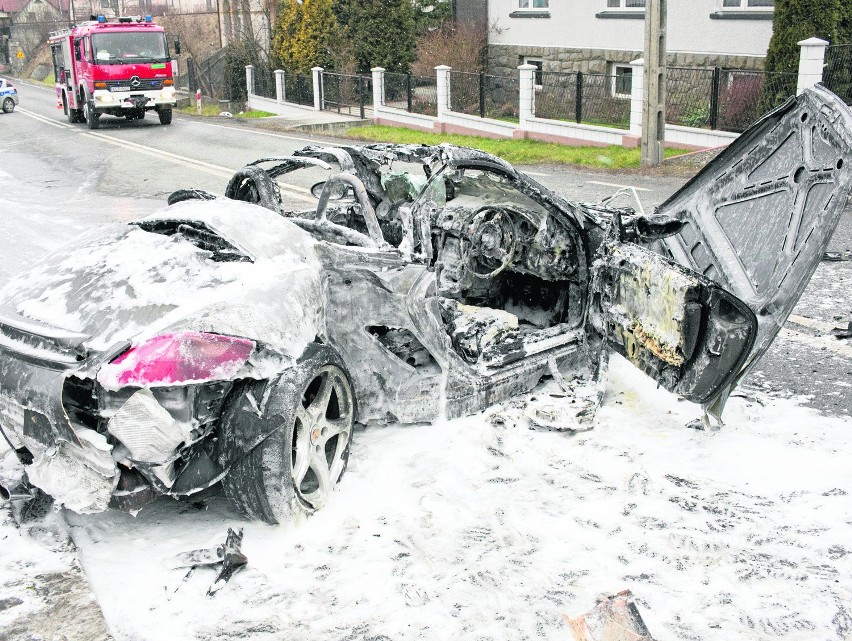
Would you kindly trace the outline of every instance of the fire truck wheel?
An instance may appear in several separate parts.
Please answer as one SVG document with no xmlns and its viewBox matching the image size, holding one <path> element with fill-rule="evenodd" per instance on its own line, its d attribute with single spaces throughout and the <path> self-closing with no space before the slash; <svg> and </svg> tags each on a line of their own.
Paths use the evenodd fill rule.
<svg viewBox="0 0 852 641">
<path fill-rule="evenodd" d="M 3 102 L 2 108 L 5 113 L 9 113 L 13 112 L 15 105 L 13 99 L 7 97 Z"/>
<path fill-rule="evenodd" d="M 158 110 L 159 121 L 161 125 L 167 125 L 171 124 L 172 120 L 172 108 L 162 108 Z"/>
<path fill-rule="evenodd" d="M 69 123 L 73 124 L 81 121 L 79 110 L 75 109 L 69 108 L 66 94 L 63 93 L 63 109 Z"/>
<path fill-rule="evenodd" d="M 97 129 L 99 126 L 99 120 L 100 116 L 92 106 L 90 100 L 86 100 L 84 103 L 84 119 L 89 129 Z"/>
</svg>

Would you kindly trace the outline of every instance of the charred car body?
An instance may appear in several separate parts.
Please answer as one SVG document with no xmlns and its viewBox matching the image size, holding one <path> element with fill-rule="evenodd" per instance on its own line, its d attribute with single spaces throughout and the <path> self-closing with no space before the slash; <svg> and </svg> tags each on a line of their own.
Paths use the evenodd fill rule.
<svg viewBox="0 0 852 641">
<path fill-rule="evenodd" d="M 0 428 L 26 468 L 28 481 L 75 511 L 136 510 L 158 495 L 190 496 L 220 483 L 243 512 L 270 521 L 321 507 L 346 466 L 354 422 L 416 422 L 468 414 L 533 388 L 546 374 L 600 377 L 608 350 L 618 351 L 661 385 L 719 416 L 729 391 L 769 345 L 806 285 L 845 207 L 852 179 L 848 162 L 852 141 L 852 112 L 833 95 L 819 86 L 764 117 L 652 215 L 640 216 L 630 209 L 567 202 L 499 159 L 482 152 L 448 146 L 308 147 L 288 157 L 262 159 L 234 175 L 223 198 L 193 189 L 174 193 L 169 207 L 137 222 L 90 233 L 12 281 L 0 295 Z M 304 173 L 321 173 L 321 180 L 298 178 Z"/>
</svg>

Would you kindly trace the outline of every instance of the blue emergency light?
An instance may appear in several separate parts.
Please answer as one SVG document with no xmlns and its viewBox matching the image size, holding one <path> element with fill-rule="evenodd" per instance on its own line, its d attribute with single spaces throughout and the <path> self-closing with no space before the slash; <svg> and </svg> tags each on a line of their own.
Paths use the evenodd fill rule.
<svg viewBox="0 0 852 641">
<path fill-rule="evenodd" d="M 145 17 L 145 21 L 146 23 L 150 23 L 152 20 L 152 19 L 151 15 L 146 15 Z"/>
<path fill-rule="evenodd" d="M 98 23 L 105 23 L 106 21 L 106 19 L 104 15 L 98 15 L 97 20 Z"/>
</svg>

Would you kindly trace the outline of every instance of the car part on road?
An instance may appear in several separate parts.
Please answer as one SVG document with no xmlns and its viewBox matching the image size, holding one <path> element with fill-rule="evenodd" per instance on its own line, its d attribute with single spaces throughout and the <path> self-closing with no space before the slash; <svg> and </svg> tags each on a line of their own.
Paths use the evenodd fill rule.
<svg viewBox="0 0 852 641">
<path fill-rule="evenodd" d="M 654 641 L 645 624 L 636 606 L 630 590 L 625 590 L 610 596 L 604 595 L 599 598 L 594 608 L 585 614 L 575 617 L 563 616 L 570 629 L 575 641 Z"/>
<path fill-rule="evenodd" d="M 243 529 L 236 531 L 229 527 L 224 544 L 212 548 L 195 550 L 179 554 L 175 559 L 175 568 L 190 567 L 184 578 L 183 583 L 189 578 L 197 567 L 213 567 L 221 564 L 221 570 L 207 592 L 207 596 L 212 596 L 222 588 L 229 581 L 233 574 L 245 567 L 249 561 L 241 551 L 241 545 L 243 537 Z"/>
</svg>

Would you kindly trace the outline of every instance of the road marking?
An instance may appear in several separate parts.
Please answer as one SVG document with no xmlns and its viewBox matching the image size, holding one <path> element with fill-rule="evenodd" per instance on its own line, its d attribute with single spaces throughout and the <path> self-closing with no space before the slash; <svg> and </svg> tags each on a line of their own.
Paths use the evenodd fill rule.
<svg viewBox="0 0 852 641">
<path fill-rule="evenodd" d="M 81 129 L 76 129 L 79 134 L 85 136 L 117 146 L 123 147 L 152 157 L 169 161 L 184 166 L 200 170 L 213 175 L 230 179 L 236 173 L 234 169 L 195 159 L 134 142 L 119 139 L 109 135 Z M 316 202 L 313 196 L 308 197 L 304 194 L 310 194 L 309 190 L 294 186 L 279 185 L 280 192 L 307 202 Z"/>
<path fill-rule="evenodd" d="M 813 319 L 793 314 L 788 317 L 788 320 L 796 324 L 818 330 L 829 334 L 833 328 L 834 329 L 835 325 L 817 319 Z"/>
<path fill-rule="evenodd" d="M 535 172 L 526 170 L 520 170 L 524 173 L 532 176 L 545 177 L 549 177 L 550 175 L 551 174 L 539 173 Z"/>
<path fill-rule="evenodd" d="M 634 189 L 638 191 L 644 191 L 648 192 L 652 191 L 651 189 L 631 186 L 632 185 L 624 185 L 605 182 L 597 181 L 587 181 L 587 183 L 622 189 Z"/>
<path fill-rule="evenodd" d="M 18 107 L 17 111 L 31 118 L 54 127 L 62 129 L 70 129 L 74 128 L 70 124 L 62 123 L 23 108 Z"/>
<path fill-rule="evenodd" d="M 846 358 L 852 358 L 852 346 L 844 343 L 833 337 L 823 336 L 816 337 L 785 327 L 780 330 L 779 335 L 798 343 L 818 349 L 826 349 Z"/>
<path fill-rule="evenodd" d="M 270 137 L 274 137 L 320 145 L 328 146 L 328 141 L 325 141 L 294 136 L 251 129 L 244 129 L 240 127 L 216 124 L 206 122 L 190 121 L 186 121 L 206 126 L 227 129 L 231 131 L 235 131 L 255 134 Z"/>
</svg>

